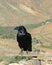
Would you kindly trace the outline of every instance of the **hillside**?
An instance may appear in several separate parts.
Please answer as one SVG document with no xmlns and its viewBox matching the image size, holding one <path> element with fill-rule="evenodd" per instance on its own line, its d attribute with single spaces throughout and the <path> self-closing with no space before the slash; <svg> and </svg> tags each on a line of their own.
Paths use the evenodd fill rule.
<svg viewBox="0 0 52 65">
<path fill-rule="evenodd" d="M 4 54 L 5 55 L 10 54 L 8 55 L 12 54 L 10 55 L 14 54 L 14 55 L 18 53 L 20 50 L 18 46 L 16 41 L 16 37 L 17 31 L 14 31 L 14 29 L 15 27 L 20 25 L 24 25 L 29 33 L 31 33 L 32 39 L 32 48 L 33 52 L 37 50 L 41 50 L 43 47 L 43 51 L 46 52 L 45 48 L 46 50 L 47 48 L 47 52 L 51 51 L 49 52 L 52 53 L 52 0 L 0 0 L 0 56 Z M 38 46 L 39 42 L 41 44 L 40 47 Z M 5 52 L 7 53 L 4 53 Z"/>
<path fill-rule="evenodd" d="M 35 23 L 38 22 L 36 23 L 44 21 L 48 19 L 51 19 L 52 14 L 52 10 L 51 5 L 52 7 L 52 1 L 51 3 L 52 0 L 48 1 L 50 0 L 43 0 L 45 1 L 41 0 L 3 0 L 5 1 L 1 0 L 0 1 L 0 25 L 3 26 L 13 26 L 18 25 L 25 24 L 29 23 L 27 24 L 31 23 Z"/>
<path fill-rule="evenodd" d="M 46 28 L 46 24 L 47 20 L 49 22 L 51 22 L 51 23 L 50 24 L 49 26 L 48 24 L 47 27 L 48 25 L 47 31 L 43 31 L 45 32 L 43 34 L 46 32 L 46 34 L 45 36 L 49 38 L 50 39 L 52 39 L 51 35 L 52 35 L 50 32 L 49 34 L 50 28 L 50 26 L 51 25 L 51 31 L 52 33 L 52 19 L 51 21 L 52 18 L 51 18 L 52 14 L 51 10 L 52 11 L 51 5 L 52 7 L 52 1 L 51 3 L 52 0 L 48 1 L 50 0 L 43 0 L 45 1 L 41 0 L 3 0 L 5 1 L 1 0 L 0 1 L 0 35 L 6 37 L 7 38 L 11 38 L 15 37 L 16 33 L 14 30 L 14 27 L 18 25 L 24 25 L 27 29 L 32 35 L 32 37 L 38 37 L 37 38 L 39 37 L 35 36 L 35 33 L 36 29 L 38 31 L 39 31 L 39 34 L 43 25 L 44 26 L 45 23 L 45 28 Z M 34 34 L 34 35 L 32 34 L 33 32 Z M 38 32 L 36 33 L 37 35 Z M 41 25 L 41 29 L 40 27 Z M 37 29 L 38 27 L 38 30 Z"/>
</svg>

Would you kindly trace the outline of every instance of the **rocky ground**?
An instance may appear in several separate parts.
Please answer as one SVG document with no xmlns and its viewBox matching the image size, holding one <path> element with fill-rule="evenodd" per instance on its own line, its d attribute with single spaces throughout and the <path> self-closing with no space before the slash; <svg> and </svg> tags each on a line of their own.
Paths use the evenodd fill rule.
<svg viewBox="0 0 52 65">
<path fill-rule="evenodd" d="M 40 62 L 38 62 L 37 58 L 36 61 L 34 57 L 33 59 L 26 61 L 25 59 L 20 61 L 17 63 L 11 63 L 7 64 L 7 62 L 5 61 L 0 62 L 0 65 L 36 65 L 40 65 Z M 41 61 L 41 65 L 52 65 L 52 61 Z"/>
</svg>

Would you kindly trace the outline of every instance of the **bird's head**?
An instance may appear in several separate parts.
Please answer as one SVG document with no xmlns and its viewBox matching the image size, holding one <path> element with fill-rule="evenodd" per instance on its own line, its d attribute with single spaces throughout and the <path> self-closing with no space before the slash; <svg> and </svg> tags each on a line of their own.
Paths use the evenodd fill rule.
<svg viewBox="0 0 52 65">
<path fill-rule="evenodd" d="M 18 33 L 25 34 L 23 33 L 27 33 L 27 31 L 25 27 L 23 26 L 18 26 L 14 28 L 16 29 L 14 30 L 18 30 Z"/>
</svg>

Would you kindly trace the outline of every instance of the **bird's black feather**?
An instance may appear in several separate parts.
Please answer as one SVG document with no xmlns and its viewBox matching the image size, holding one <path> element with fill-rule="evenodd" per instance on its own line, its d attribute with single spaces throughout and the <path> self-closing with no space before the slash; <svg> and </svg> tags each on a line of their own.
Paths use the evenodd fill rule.
<svg viewBox="0 0 52 65">
<path fill-rule="evenodd" d="M 31 34 L 27 32 L 26 28 L 24 26 L 20 26 L 18 27 L 17 40 L 18 44 L 21 50 L 23 48 L 24 51 L 32 51 L 32 41 Z M 16 27 L 16 29 L 17 29 L 17 28 Z"/>
</svg>

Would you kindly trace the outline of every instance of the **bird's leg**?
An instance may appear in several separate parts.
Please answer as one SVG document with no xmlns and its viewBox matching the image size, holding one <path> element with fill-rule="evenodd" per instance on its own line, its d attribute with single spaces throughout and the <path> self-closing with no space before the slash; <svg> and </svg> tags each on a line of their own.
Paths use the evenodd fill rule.
<svg viewBox="0 0 52 65">
<path fill-rule="evenodd" d="M 21 54 L 21 56 L 23 52 L 23 48 L 21 48 L 21 50 L 19 54 Z"/>
<path fill-rule="evenodd" d="M 28 55 L 28 50 L 26 52 Z"/>
<path fill-rule="evenodd" d="M 21 50 L 21 53 L 23 53 L 23 47 Z"/>
</svg>

